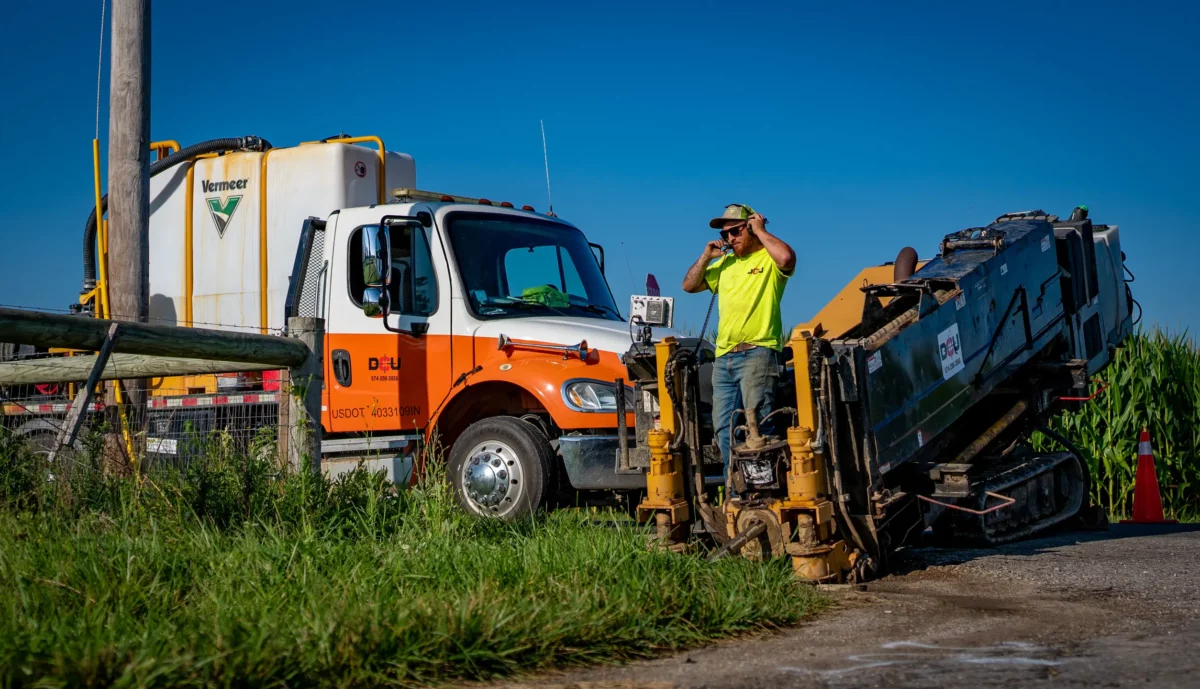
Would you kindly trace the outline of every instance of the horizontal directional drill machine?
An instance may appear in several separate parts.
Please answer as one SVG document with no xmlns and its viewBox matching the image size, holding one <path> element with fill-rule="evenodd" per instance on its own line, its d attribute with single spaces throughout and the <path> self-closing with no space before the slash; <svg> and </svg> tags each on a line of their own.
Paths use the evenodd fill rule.
<svg viewBox="0 0 1200 689">
<path fill-rule="evenodd" d="M 1131 332 L 1133 307 L 1116 226 L 1093 225 L 1086 207 L 1077 207 L 1066 221 L 1040 211 L 1006 214 L 987 226 L 945 235 L 938 256 L 922 264 L 909 247 L 894 262 L 865 269 L 810 322 L 795 328 L 785 349 L 792 355 L 770 419 L 739 410 L 729 420 L 733 441 L 730 471 L 723 477 L 711 416 L 711 346 L 699 340 L 652 339 L 650 326 L 670 327 L 670 299 L 635 296 L 631 313 L 642 334 L 623 359 L 634 390 L 635 436 L 622 429 L 618 471 L 646 471 L 646 494 L 636 511 L 641 522 L 654 522 L 657 541 L 680 552 L 702 544 L 714 548 L 711 558 L 736 553 L 752 558 L 790 557 L 797 575 L 818 582 L 856 582 L 884 572 L 890 554 L 931 528 L 935 540 L 983 545 L 1005 543 L 1072 521 L 1082 527 L 1104 524 L 1103 512 L 1090 505 L 1088 464 L 1070 442 L 1044 427 L 1050 418 L 1086 402 L 1093 379 Z M 1037 451 L 1030 437 L 1039 428 L 1059 451 Z"/>
</svg>

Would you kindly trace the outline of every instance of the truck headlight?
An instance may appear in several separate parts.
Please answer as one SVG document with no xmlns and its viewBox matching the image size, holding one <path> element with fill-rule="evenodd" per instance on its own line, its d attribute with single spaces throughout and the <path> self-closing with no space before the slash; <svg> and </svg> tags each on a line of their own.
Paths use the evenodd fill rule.
<svg viewBox="0 0 1200 689">
<path fill-rule="evenodd" d="M 563 398 L 568 407 L 576 411 L 589 412 L 606 412 L 615 413 L 617 409 L 616 392 L 616 387 L 614 383 L 592 380 L 577 380 L 567 382 L 563 387 L 562 392 Z M 634 400 L 633 391 L 627 387 L 624 391 L 627 410 L 633 411 Z"/>
</svg>

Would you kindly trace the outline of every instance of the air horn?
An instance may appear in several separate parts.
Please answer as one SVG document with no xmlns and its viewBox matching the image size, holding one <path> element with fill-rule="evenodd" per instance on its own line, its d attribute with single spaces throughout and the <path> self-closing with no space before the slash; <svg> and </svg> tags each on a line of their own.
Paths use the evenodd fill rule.
<svg viewBox="0 0 1200 689">
<path fill-rule="evenodd" d="M 556 345 L 544 343 L 514 340 L 501 333 L 498 339 L 498 350 L 507 350 L 519 347 L 533 350 L 562 352 L 565 360 L 572 354 L 576 355 L 581 361 L 586 361 L 589 351 L 586 340 L 582 340 L 576 345 Z"/>
</svg>

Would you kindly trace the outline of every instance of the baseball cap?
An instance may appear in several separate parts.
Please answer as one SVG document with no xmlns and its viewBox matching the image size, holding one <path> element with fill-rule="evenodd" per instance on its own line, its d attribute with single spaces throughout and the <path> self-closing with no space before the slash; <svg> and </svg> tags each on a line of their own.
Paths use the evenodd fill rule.
<svg viewBox="0 0 1200 689">
<path fill-rule="evenodd" d="M 710 227 L 714 229 L 718 229 L 722 228 L 725 222 L 733 220 L 748 220 L 755 212 L 753 208 L 743 204 L 731 204 L 726 206 L 722 215 L 711 220 Z"/>
</svg>

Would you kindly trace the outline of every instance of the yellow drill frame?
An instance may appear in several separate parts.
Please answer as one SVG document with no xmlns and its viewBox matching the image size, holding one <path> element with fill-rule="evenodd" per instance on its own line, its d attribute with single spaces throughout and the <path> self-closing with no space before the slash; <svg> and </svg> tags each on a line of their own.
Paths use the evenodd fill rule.
<svg viewBox="0 0 1200 689">
<path fill-rule="evenodd" d="M 684 493 L 684 478 L 682 455 L 669 449 L 679 430 L 677 415 L 667 386 L 678 386 L 678 380 L 666 376 L 666 364 L 679 348 L 675 337 L 667 337 L 655 344 L 659 406 L 659 414 L 654 428 L 649 431 L 647 440 L 651 455 L 649 470 L 646 475 L 647 495 L 637 508 L 638 523 L 645 523 L 653 517 L 656 523 L 656 535 L 660 544 L 678 548 L 686 538 L 686 526 L 690 522 L 691 512 Z"/>
<path fill-rule="evenodd" d="M 787 430 L 787 442 L 791 459 L 786 479 L 787 495 L 748 510 L 738 499 L 726 500 L 723 506 L 729 538 L 738 536 L 740 517 L 753 514 L 756 520 L 773 522 L 772 555 L 791 557 L 795 574 L 805 579 L 818 582 L 842 582 L 856 557 L 836 535 L 833 504 L 827 482 L 824 453 L 813 446 L 818 414 L 808 369 L 813 334 L 820 326 L 805 325 L 794 329 L 789 344 L 797 370 L 796 381 L 797 411 L 795 424 Z M 639 524 L 655 519 L 657 542 L 677 550 L 683 548 L 692 514 L 684 490 L 685 475 L 683 457 L 669 448 L 679 431 L 679 418 L 667 386 L 676 386 L 677 399 L 680 381 L 666 374 L 667 363 L 679 348 L 675 338 L 667 337 L 655 344 L 659 413 L 647 439 L 651 456 L 646 481 L 646 498 L 636 507 Z"/>
<path fill-rule="evenodd" d="M 763 505 L 748 510 L 738 499 L 726 501 L 724 506 L 729 537 L 738 536 L 739 524 L 746 523 L 748 514 L 753 513 L 759 521 L 770 521 L 774 527 L 768 530 L 774 556 L 786 555 L 791 558 L 795 573 L 801 578 L 817 582 L 841 582 L 856 557 L 848 551 L 844 541 L 835 537 L 834 507 L 826 479 L 826 457 L 813 443 L 818 425 L 817 410 L 808 369 L 813 334 L 820 326 L 801 325 L 794 330 L 788 344 L 793 354 L 792 360 L 796 369 L 796 416 L 794 425 L 787 429 L 786 436 L 791 461 L 786 477 L 786 498 L 769 500 Z"/>
<path fill-rule="evenodd" d="M 789 342 L 795 368 L 797 411 L 795 425 L 786 431 L 791 460 L 787 481 L 787 498 L 779 504 L 781 522 L 797 526 L 804 515 L 811 517 L 817 543 L 816 547 L 806 547 L 798 543 L 789 543 L 786 549 L 792 558 L 795 571 L 804 578 L 819 581 L 833 580 L 842 581 L 845 570 L 852 564 L 853 555 L 848 555 L 845 542 L 835 538 L 834 511 L 826 474 L 826 456 L 814 448 L 813 441 L 819 425 L 811 380 L 808 370 L 812 340 L 818 327 L 803 325 L 795 329 Z"/>
</svg>

